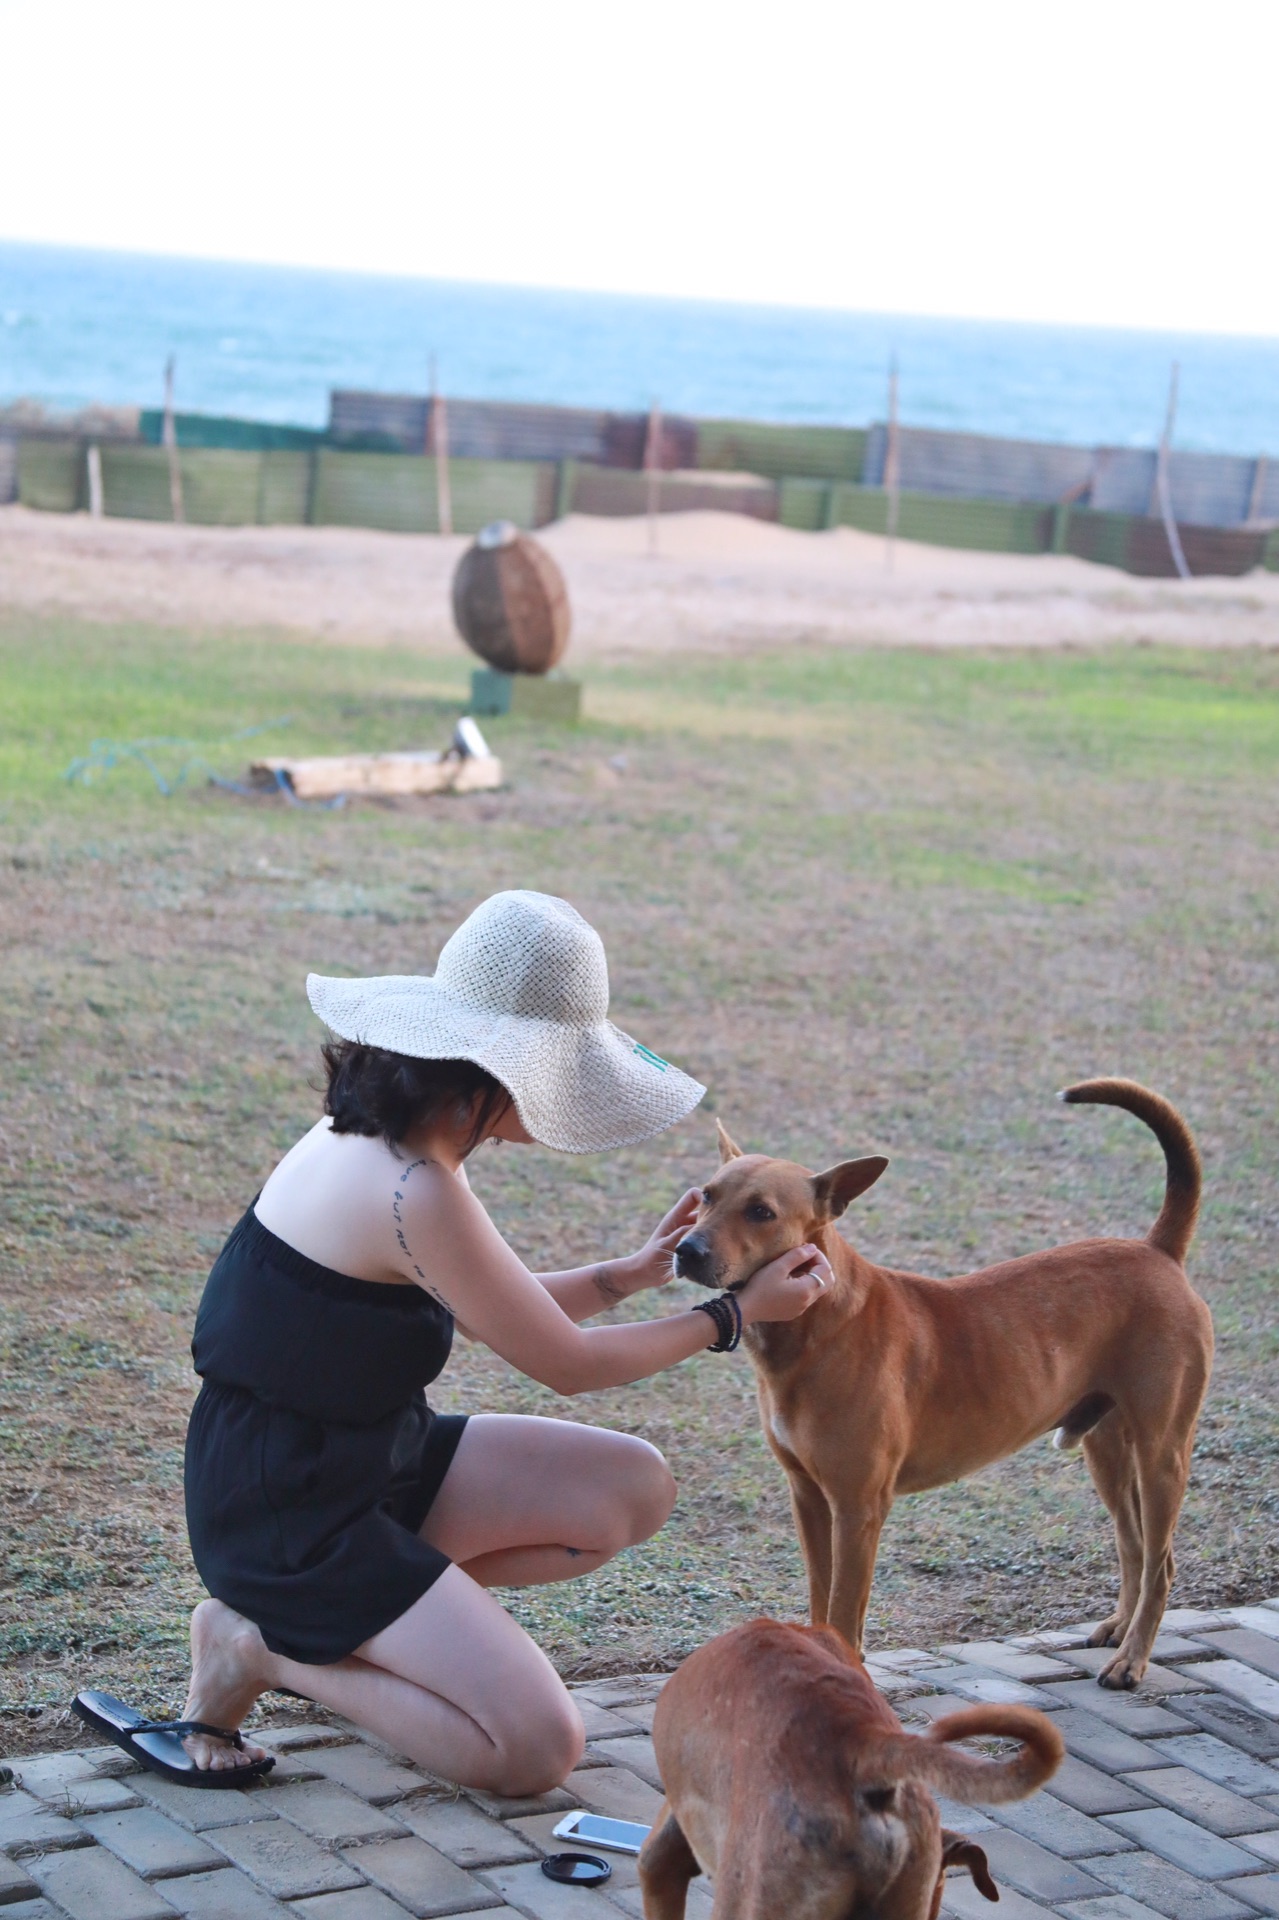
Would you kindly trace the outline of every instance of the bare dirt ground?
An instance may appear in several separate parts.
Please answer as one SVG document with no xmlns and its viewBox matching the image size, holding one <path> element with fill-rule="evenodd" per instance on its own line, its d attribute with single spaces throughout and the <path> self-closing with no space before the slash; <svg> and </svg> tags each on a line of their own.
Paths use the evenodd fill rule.
<svg viewBox="0 0 1279 1920">
<path fill-rule="evenodd" d="M 585 660 L 626 651 L 733 649 L 800 642 L 1033 647 L 1136 642 L 1198 647 L 1274 644 L 1279 635 L 1279 574 L 1259 571 L 1242 580 L 1148 581 L 1068 557 L 987 554 L 896 543 L 890 572 L 883 539 L 846 529 L 806 534 L 726 514 L 702 512 L 661 517 L 656 555 L 649 554 L 646 522 L 573 517 L 540 535 L 565 570 L 575 613 L 574 657 Z M 138 621 L 178 627 L 278 627 L 349 642 L 401 639 L 452 655 L 457 645 L 448 612 L 448 582 L 467 541 L 334 528 L 193 528 L 32 512 L 12 506 L 0 511 L 0 606 L 68 613 L 99 621 Z"/>
</svg>

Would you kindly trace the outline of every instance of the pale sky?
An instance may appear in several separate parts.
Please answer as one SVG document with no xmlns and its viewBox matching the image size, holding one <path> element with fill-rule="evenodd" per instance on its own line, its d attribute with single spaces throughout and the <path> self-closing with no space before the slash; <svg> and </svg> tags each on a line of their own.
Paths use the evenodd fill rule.
<svg viewBox="0 0 1279 1920">
<path fill-rule="evenodd" d="M 877 0 L 650 0 L 641 7 L 610 0 L 308 0 L 0 0 L 0 238 L 475 280 L 884 311 L 1279 334 L 1275 135 L 1279 24 L 1277 0 L 1069 0 Z"/>
</svg>

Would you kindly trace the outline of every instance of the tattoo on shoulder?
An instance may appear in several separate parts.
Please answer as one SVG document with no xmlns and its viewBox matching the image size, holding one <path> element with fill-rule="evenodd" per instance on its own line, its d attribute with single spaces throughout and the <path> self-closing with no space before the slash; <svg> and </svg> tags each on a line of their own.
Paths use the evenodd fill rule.
<svg viewBox="0 0 1279 1920">
<path fill-rule="evenodd" d="M 454 1307 L 429 1279 L 410 1248 L 405 1234 L 402 1208 L 409 1177 L 413 1172 L 427 1164 L 425 1156 L 406 1165 L 399 1174 L 394 1192 L 392 1207 L 397 1242 L 415 1278 L 435 1300 L 451 1314 L 455 1312 Z"/>
</svg>

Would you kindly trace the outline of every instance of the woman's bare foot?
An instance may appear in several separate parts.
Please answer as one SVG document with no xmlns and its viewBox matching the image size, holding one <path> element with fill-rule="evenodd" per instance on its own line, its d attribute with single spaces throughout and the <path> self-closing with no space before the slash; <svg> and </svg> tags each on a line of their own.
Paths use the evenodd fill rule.
<svg viewBox="0 0 1279 1920">
<path fill-rule="evenodd" d="M 211 1598 L 197 1605 L 191 1620 L 192 1674 L 183 1718 L 236 1730 L 268 1683 L 264 1672 L 270 1658 L 257 1628 L 222 1603 Z M 241 1749 L 209 1736 L 192 1734 L 183 1739 L 184 1748 L 201 1770 L 236 1769 L 268 1757 L 266 1750 L 246 1739 Z"/>
</svg>

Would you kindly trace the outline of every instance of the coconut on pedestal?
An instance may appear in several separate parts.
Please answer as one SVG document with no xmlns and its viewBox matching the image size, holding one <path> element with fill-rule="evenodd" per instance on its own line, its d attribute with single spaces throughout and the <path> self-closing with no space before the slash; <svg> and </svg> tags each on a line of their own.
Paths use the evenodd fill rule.
<svg viewBox="0 0 1279 1920">
<path fill-rule="evenodd" d="M 458 564 L 451 587 L 454 621 L 467 644 L 487 665 L 472 674 L 472 709 L 480 715 L 511 713 L 576 721 L 580 713 L 581 684 L 554 671 L 568 644 L 571 616 L 566 586 L 558 565 L 542 545 L 507 521 L 499 521 L 483 528 Z"/>
</svg>

